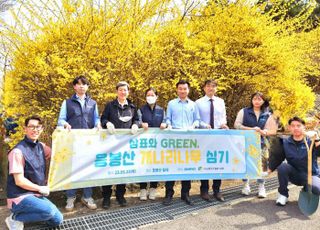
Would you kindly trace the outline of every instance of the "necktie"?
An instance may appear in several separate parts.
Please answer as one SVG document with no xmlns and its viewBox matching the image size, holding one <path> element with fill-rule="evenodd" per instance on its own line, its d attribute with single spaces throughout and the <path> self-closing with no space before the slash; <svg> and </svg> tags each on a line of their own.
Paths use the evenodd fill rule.
<svg viewBox="0 0 320 230">
<path fill-rule="evenodd" d="M 214 128 L 214 110 L 213 99 L 210 99 L 210 125 L 213 130 Z"/>
</svg>

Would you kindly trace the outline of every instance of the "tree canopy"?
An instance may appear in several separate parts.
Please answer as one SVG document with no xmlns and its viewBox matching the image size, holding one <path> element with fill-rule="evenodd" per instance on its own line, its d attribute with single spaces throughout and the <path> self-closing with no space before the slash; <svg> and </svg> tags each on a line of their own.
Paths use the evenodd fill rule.
<svg viewBox="0 0 320 230">
<path fill-rule="evenodd" d="M 305 29 L 296 23 L 298 19 L 305 16 L 299 14 L 287 20 L 274 20 L 279 11 L 265 11 L 266 4 L 251 5 L 244 1 L 220 4 L 224 1 L 210 1 L 206 4 L 198 4 L 194 1 L 185 1 L 177 6 L 170 1 L 156 0 L 142 1 L 125 1 L 63 0 L 61 5 L 53 1 L 25 1 L 19 8 L 19 14 L 13 10 L 14 26 L 8 24 L 0 31 L 11 61 L 11 67 L 5 76 L 4 106 L 8 115 L 18 115 L 20 124 L 27 115 L 36 113 L 44 117 L 46 126 L 45 138 L 49 138 L 56 125 L 61 102 L 73 93 L 71 82 L 78 74 L 86 74 L 91 84 L 89 90 L 90 94 L 98 102 L 100 113 L 106 103 L 115 97 L 115 84 L 122 79 L 128 81 L 131 87 L 130 96 L 139 107 L 145 102 L 144 91 L 150 86 L 156 87 L 160 94 L 160 104 L 166 106 L 167 102 L 176 96 L 175 83 L 181 78 L 189 80 L 193 89 L 190 96 L 194 101 L 202 95 L 202 83 L 210 77 L 218 80 L 219 95 L 226 101 L 229 126 L 233 126 L 233 121 L 238 110 L 249 105 L 250 95 L 256 91 L 261 91 L 271 99 L 271 107 L 284 123 L 292 115 L 304 116 L 314 105 L 315 95 L 311 86 L 315 87 L 314 80 L 319 81 L 319 31 L 318 27 Z"/>
</svg>

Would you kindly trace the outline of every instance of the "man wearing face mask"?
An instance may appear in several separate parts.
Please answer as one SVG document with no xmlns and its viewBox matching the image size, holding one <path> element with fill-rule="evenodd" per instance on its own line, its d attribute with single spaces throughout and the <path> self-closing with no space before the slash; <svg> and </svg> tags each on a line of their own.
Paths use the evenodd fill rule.
<svg viewBox="0 0 320 230">
<path fill-rule="evenodd" d="M 120 81 L 116 86 L 117 95 L 117 99 L 107 103 L 101 117 L 101 123 L 102 127 L 107 129 L 110 134 L 114 134 L 116 129 L 131 129 L 131 134 L 136 134 L 138 130 L 139 126 L 139 119 L 136 108 L 132 102 L 127 98 L 129 94 L 129 84 L 124 81 Z M 124 197 L 125 191 L 126 191 L 125 184 L 117 184 L 116 187 L 116 199 L 121 207 L 126 207 L 127 203 Z M 106 186 L 102 186 L 103 203 L 102 207 L 107 210 L 110 206 L 110 200 L 112 193 L 112 185 L 108 185 Z"/>
<path fill-rule="evenodd" d="M 156 127 L 162 129 L 164 129 L 168 126 L 165 122 L 165 113 L 163 108 L 156 104 L 157 99 L 158 95 L 156 90 L 155 89 L 151 87 L 151 88 L 147 89 L 145 93 L 147 103 L 138 110 L 139 121 L 142 127 L 146 130 L 150 127 Z M 150 182 L 150 186 L 149 197 L 150 200 L 155 200 L 156 196 L 156 190 L 158 182 Z M 140 200 L 147 200 L 147 196 L 148 196 L 146 188 L 147 188 L 147 183 L 140 183 Z"/>
</svg>

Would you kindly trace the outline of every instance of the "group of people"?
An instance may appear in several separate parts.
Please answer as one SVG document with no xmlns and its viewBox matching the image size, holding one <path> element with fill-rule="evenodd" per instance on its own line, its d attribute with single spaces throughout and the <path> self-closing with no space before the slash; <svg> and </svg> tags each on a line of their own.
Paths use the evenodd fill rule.
<svg viewBox="0 0 320 230">
<path fill-rule="evenodd" d="M 176 84 L 177 98 L 172 100 L 167 104 L 167 112 L 157 104 L 158 95 L 155 88 L 150 88 L 145 91 L 146 103 L 139 109 L 128 99 L 130 87 L 127 82 L 121 81 L 116 86 L 117 98 L 106 105 L 100 118 L 97 103 L 87 93 L 89 86 L 88 80 L 83 76 L 77 76 L 73 82 L 74 94 L 68 99 L 63 102 L 59 115 L 58 124 L 66 129 L 107 129 L 110 134 L 114 133 L 116 129 L 131 129 L 132 134 L 136 134 L 139 128 L 147 129 L 151 127 L 157 127 L 161 129 L 188 129 L 192 128 L 215 129 L 230 129 L 227 125 L 226 112 L 224 100 L 216 96 L 217 88 L 217 81 L 213 79 L 205 81 L 203 87 L 205 95 L 201 98 L 194 102 L 188 98 L 190 87 L 189 81 L 181 80 Z M 63 221 L 63 216 L 53 203 L 44 197 L 50 194 L 46 182 L 46 160 L 50 158 L 51 151 L 49 147 L 38 141 L 40 135 L 43 129 L 42 120 L 37 116 L 31 116 L 25 120 L 25 138 L 12 149 L 8 155 L 9 165 L 7 197 L 8 197 L 8 206 L 12 214 L 6 218 L 6 223 L 9 229 L 23 229 L 23 222 L 46 221 L 49 226 L 57 226 Z M 281 141 L 281 154 L 269 167 L 268 172 L 278 169 L 278 174 L 280 186 L 277 204 L 285 206 L 288 196 L 287 186 L 289 181 L 299 185 L 306 186 L 306 161 L 307 155 L 306 150 L 303 146 L 304 132 L 304 121 L 297 116 L 289 120 L 289 129 L 292 135 L 288 138 Z M 252 95 L 249 106 L 239 111 L 234 125 L 235 129 L 254 130 L 262 136 L 261 149 L 266 148 L 266 138 L 276 134 L 277 124 L 270 111 L 268 101 L 261 92 L 257 92 Z M 316 156 L 320 155 L 319 142 L 316 142 L 316 148 L 314 148 L 313 173 L 314 177 L 312 191 L 320 195 L 320 186 L 319 171 L 316 160 Z M 149 191 L 147 191 L 147 183 L 140 183 L 140 199 L 145 200 L 149 199 L 154 200 L 156 195 L 157 182 L 151 182 Z M 90 209 L 96 209 L 97 205 L 92 197 L 92 188 L 84 188 L 81 202 Z M 163 205 L 171 205 L 174 192 L 174 181 L 166 181 L 165 186 L 165 197 L 163 201 Z M 117 184 L 115 193 L 117 202 L 123 207 L 127 205 L 125 197 L 126 184 Z M 186 204 L 193 205 L 189 195 L 192 181 L 182 181 L 181 198 Z M 103 201 L 101 206 L 107 210 L 110 206 L 110 200 L 112 193 L 112 185 L 102 186 Z M 213 201 L 209 194 L 209 180 L 201 180 L 200 195 L 203 200 L 210 202 Z M 76 190 L 67 190 L 66 194 L 67 198 L 66 211 L 73 211 L 76 198 Z M 213 180 L 213 197 L 220 201 L 225 201 L 220 189 L 222 180 Z M 265 198 L 266 194 L 264 180 L 259 179 L 258 197 Z M 245 179 L 242 194 L 249 195 L 250 191 L 249 181 Z M 288 160 L 284 163 L 284 159 Z"/>
</svg>

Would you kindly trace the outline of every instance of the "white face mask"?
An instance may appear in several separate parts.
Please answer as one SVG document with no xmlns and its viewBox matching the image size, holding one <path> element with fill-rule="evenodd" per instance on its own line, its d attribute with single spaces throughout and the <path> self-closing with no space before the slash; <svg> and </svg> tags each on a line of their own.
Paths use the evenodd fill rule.
<svg viewBox="0 0 320 230">
<path fill-rule="evenodd" d="M 127 122 L 131 120 L 133 118 L 130 116 L 126 116 L 122 117 L 119 117 L 119 121 L 120 119 L 121 121 L 126 123 Z"/>
<path fill-rule="evenodd" d="M 155 96 L 147 96 L 146 99 L 147 103 L 150 104 L 155 104 L 155 103 L 157 99 L 157 97 Z"/>
</svg>

